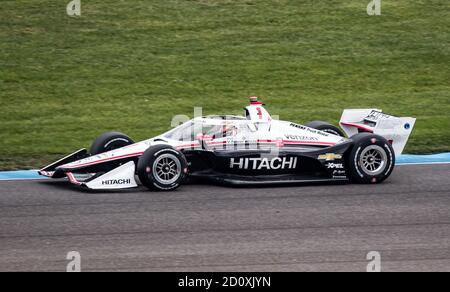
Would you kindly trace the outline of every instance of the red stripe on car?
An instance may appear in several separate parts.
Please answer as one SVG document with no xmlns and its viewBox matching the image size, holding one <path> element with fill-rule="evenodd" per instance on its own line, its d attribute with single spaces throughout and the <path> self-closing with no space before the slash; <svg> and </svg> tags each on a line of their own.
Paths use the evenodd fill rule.
<svg viewBox="0 0 450 292">
<path fill-rule="evenodd" d="M 362 130 L 373 133 L 373 129 L 371 128 L 369 128 L 359 124 L 355 124 L 351 123 L 341 122 L 342 125 L 347 126 L 355 127 Z"/>
<path fill-rule="evenodd" d="M 197 147 L 201 146 L 198 144 L 186 144 L 188 145 L 184 145 L 176 146 L 177 149 L 188 148 Z"/>
<path fill-rule="evenodd" d="M 106 158 L 98 160 L 74 165 L 66 166 L 62 166 L 62 168 L 70 168 L 68 169 L 76 168 L 84 166 L 87 166 L 100 163 L 103 162 L 118 160 L 123 158 L 127 158 L 141 155 L 145 152 L 138 152 L 136 153 L 128 154 L 119 156 L 111 157 Z"/>
</svg>

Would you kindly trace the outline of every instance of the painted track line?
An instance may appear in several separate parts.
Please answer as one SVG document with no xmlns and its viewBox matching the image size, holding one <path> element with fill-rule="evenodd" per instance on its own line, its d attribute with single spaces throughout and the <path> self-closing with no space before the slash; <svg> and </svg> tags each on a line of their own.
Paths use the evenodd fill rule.
<svg viewBox="0 0 450 292">
<path fill-rule="evenodd" d="M 47 179 L 44 177 L 39 175 L 37 171 L 38 170 L 23 170 L 19 171 L 8 171 L 0 172 L 0 181 L 28 180 Z"/>
<path fill-rule="evenodd" d="M 440 153 L 442 154 L 424 155 L 401 155 L 401 156 L 397 158 L 396 165 L 413 165 L 434 164 L 445 164 L 450 163 L 450 153 Z"/>
</svg>

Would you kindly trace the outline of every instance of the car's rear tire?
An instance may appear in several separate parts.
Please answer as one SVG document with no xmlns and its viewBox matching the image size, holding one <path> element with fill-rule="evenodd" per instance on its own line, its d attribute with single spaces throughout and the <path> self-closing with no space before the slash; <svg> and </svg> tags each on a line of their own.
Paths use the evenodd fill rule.
<svg viewBox="0 0 450 292">
<path fill-rule="evenodd" d="M 96 138 L 90 149 L 90 154 L 95 155 L 99 154 L 120 148 L 133 144 L 135 142 L 128 136 L 118 132 L 107 132 Z"/>
<path fill-rule="evenodd" d="M 168 145 L 157 145 L 147 149 L 139 159 L 137 169 L 138 176 L 142 184 L 151 190 L 162 191 L 172 191 L 178 188 L 185 179 L 187 171 L 187 162 L 185 156 L 179 151 Z"/>
<path fill-rule="evenodd" d="M 328 133 L 339 136 L 344 137 L 345 137 L 344 133 L 337 127 L 333 125 L 326 122 L 320 121 L 313 121 L 305 125 L 306 126 L 312 128 Z"/>
<path fill-rule="evenodd" d="M 393 171 L 395 163 L 395 153 L 390 143 L 383 137 L 369 133 L 361 133 L 352 137 L 354 144 L 347 157 L 347 161 L 346 161 L 349 172 L 349 178 L 354 182 L 364 184 L 371 184 L 380 183 L 387 179 Z"/>
</svg>

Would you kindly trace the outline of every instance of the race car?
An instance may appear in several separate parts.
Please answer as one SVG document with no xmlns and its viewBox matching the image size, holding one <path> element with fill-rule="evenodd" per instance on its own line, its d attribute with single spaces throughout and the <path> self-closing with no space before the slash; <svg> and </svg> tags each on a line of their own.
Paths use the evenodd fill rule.
<svg viewBox="0 0 450 292">
<path fill-rule="evenodd" d="M 82 149 L 40 170 L 38 174 L 52 178 L 67 178 L 71 183 L 90 189 L 121 189 L 138 187 L 138 182 L 151 190 L 162 191 L 171 191 L 188 181 L 205 180 L 233 186 L 250 186 L 334 182 L 348 182 L 373 184 L 382 182 L 389 177 L 395 167 L 395 157 L 401 154 L 415 125 L 416 118 L 398 118 L 384 113 L 378 109 L 356 109 L 344 110 L 340 123 L 341 129 L 329 123 L 316 121 L 303 125 L 292 122 L 273 119 L 257 97 L 251 97 L 249 105 L 245 107 L 243 116 L 224 115 L 197 117 L 159 136 L 136 143 L 128 136 L 117 132 L 109 132 L 97 137 L 89 151 Z"/>
</svg>

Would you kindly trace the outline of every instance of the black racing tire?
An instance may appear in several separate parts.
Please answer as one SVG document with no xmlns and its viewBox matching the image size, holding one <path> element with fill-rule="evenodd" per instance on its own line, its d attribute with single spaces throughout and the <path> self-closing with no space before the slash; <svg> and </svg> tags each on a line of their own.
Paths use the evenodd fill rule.
<svg viewBox="0 0 450 292">
<path fill-rule="evenodd" d="M 305 125 L 306 126 L 310 128 L 316 129 L 324 132 L 332 134 L 338 136 L 345 137 L 345 135 L 342 130 L 335 126 L 329 123 L 321 121 L 312 121 Z"/>
<path fill-rule="evenodd" d="M 347 156 L 346 163 L 350 180 L 356 183 L 365 184 L 373 184 L 380 183 L 387 179 L 391 174 L 395 165 L 395 153 L 393 148 L 389 142 L 383 137 L 369 133 L 361 133 L 354 135 L 351 139 L 353 140 L 354 144 Z"/>
<path fill-rule="evenodd" d="M 139 159 L 137 169 L 138 176 L 142 184 L 150 190 L 159 191 L 172 191 L 178 188 L 185 180 L 187 172 L 187 162 L 184 154 L 168 145 L 158 145 L 148 148 Z"/>
<path fill-rule="evenodd" d="M 133 144 L 135 142 L 128 136 L 118 132 L 108 132 L 103 134 L 96 138 L 92 145 L 90 149 L 90 154 L 95 155 L 99 154 L 120 148 Z"/>
</svg>

